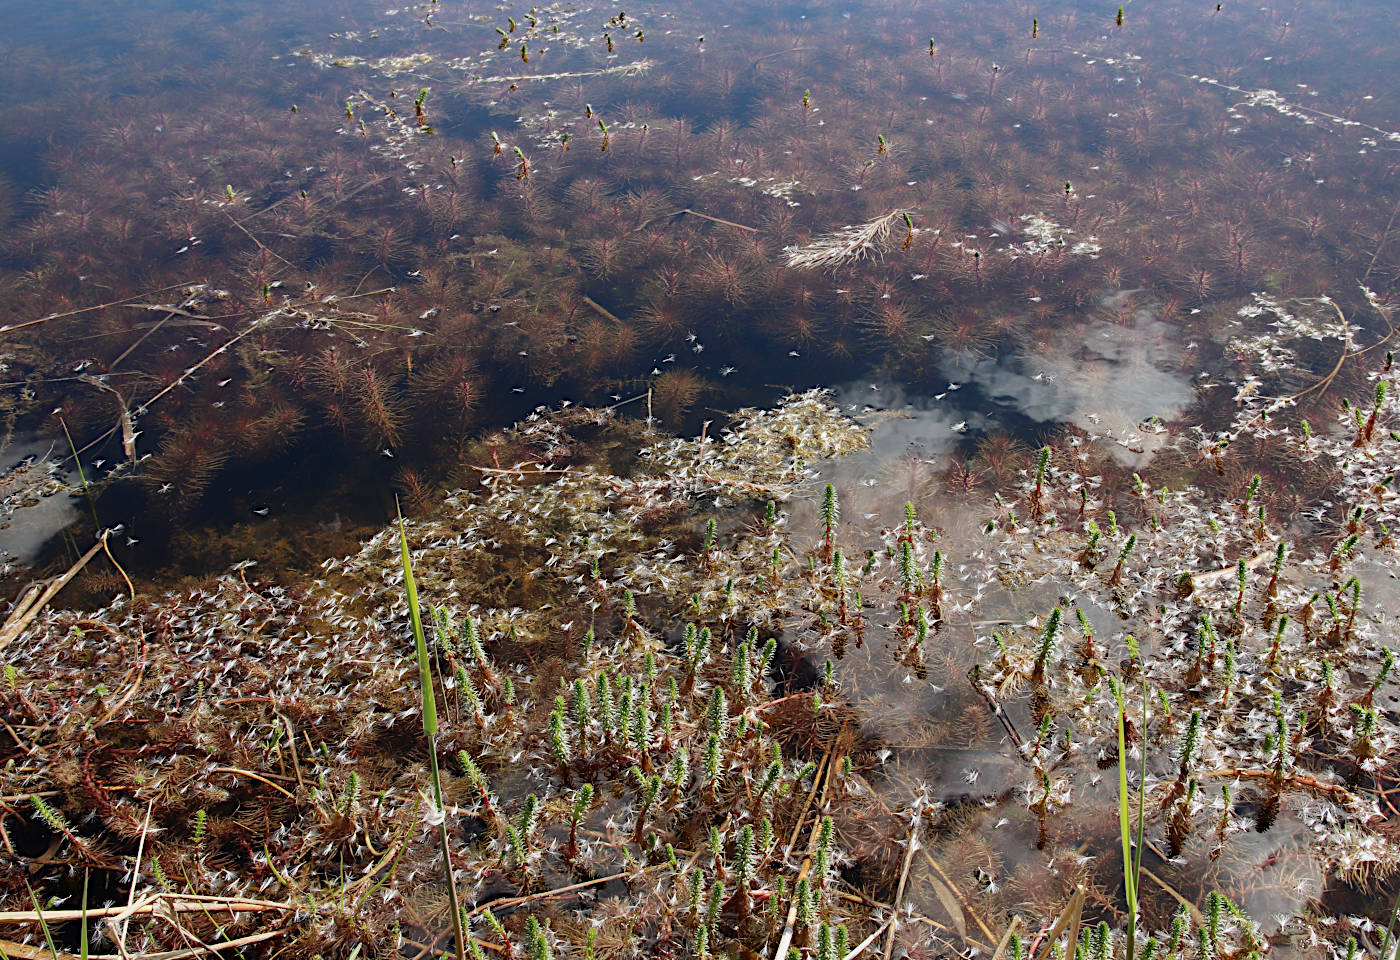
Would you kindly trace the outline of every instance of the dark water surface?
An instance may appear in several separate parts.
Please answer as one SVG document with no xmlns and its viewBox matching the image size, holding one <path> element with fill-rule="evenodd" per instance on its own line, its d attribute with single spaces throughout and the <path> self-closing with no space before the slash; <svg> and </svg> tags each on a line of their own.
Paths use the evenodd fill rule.
<svg viewBox="0 0 1400 960">
<path fill-rule="evenodd" d="M 989 480 L 987 457 L 1036 445 L 1065 425 L 1120 441 L 1118 460 L 1138 468 L 1152 460 L 1139 426 L 1207 421 L 1232 363 L 1229 326 L 1254 292 L 1285 303 L 1328 295 L 1342 305 L 1363 345 L 1387 327 L 1358 284 L 1390 303 L 1400 249 L 1394 245 L 1397 48 L 1388 4 L 1128 3 L 1123 13 L 1093 4 L 562 4 L 534 7 L 448 2 L 429 4 L 82 4 L 47 17 L 16 6 L 0 45 L 0 260 L 6 417 L 11 431 L 79 447 L 101 524 L 125 523 L 132 567 L 158 580 L 256 557 L 272 568 L 306 566 L 384 519 L 394 492 L 418 507 L 470 477 L 459 466 L 484 436 L 543 403 L 612 404 L 651 393 L 653 414 L 666 428 L 690 431 L 744 403 L 769 404 L 787 388 L 846 384 L 857 408 L 892 391 L 940 414 L 926 441 Z M 884 216 L 884 236 L 804 266 L 804 246 Z M 46 556 L 54 564 L 73 554 L 56 535 Z"/>
</svg>

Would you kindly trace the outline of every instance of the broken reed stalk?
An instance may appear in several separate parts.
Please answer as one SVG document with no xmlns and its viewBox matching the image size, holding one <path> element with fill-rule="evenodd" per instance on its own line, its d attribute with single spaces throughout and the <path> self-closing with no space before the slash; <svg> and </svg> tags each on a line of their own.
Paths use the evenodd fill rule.
<svg viewBox="0 0 1400 960">
<path fill-rule="evenodd" d="M 891 905 L 859 894 L 843 890 L 837 890 L 833 894 L 836 898 L 872 909 L 884 911 L 888 913 L 893 912 Z M 974 938 L 966 938 L 956 930 L 927 916 L 913 913 L 911 909 L 905 909 L 909 920 L 925 925 L 940 933 L 953 937 L 962 937 L 972 943 L 979 943 Z M 884 931 L 883 923 L 879 930 Z"/>
<path fill-rule="evenodd" d="M 920 847 L 920 851 L 929 865 L 941 879 L 942 888 L 952 895 L 963 913 L 971 918 L 987 939 L 983 946 L 988 946 L 996 942 L 997 938 L 991 931 L 978 912 L 974 910 L 958 890 L 954 883 L 929 852 L 927 848 Z M 966 932 L 962 931 L 959 935 L 965 939 L 975 943 L 975 939 L 967 937 Z M 935 893 L 941 893 L 936 887 Z"/>
<path fill-rule="evenodd" d="M 94 545 L 62 575 L 52 581 L 41 591 L 37 584 L 21 597 L 0 631 L 0 651 L 6 647 L 18 637 L 57 594 L 78 574 L 103 546 L 110 531 L 103 531 Z"/>
<path fill-rule="evenodd" d="M 928 851 L 925 847 L 920 851 L 931 868 L 937 873 L 943 884 L 960 906 L 965 916 L 970 917 L 987 939 L 982 942 L 968 935 L 965 931 L 949 930 L 980 949 L 992 949 L 998 939 L 990 930 L 988 926 L 957 889 L 955 884 Z M 894 813 L 889 806 L 878 794 L 872 794 L 872 800 L 888 815 L 893 817 Z M 943 926 L 930 921 L 926 921 L 939 927 Z"/>
<path fill-rule="evenodd" d="M 67 922 L 84 919 L 111 919 L 119 921 L 135 916 L 150 914 L 158 909 L 167 909 L 176 913 L 206 911 L 212 906 L 220 912 L 240 913 L 297 910 L 296 904 L 254 900 L 238 897 L 224 897 L 188 894 L 161 893 L 143 897 L 129 905 L 96 908 L 41 911 L 43 920 L 52 923 Z M 6 924 L 39 922 L 41 918 L 39 910 L 0 912 L 0 923 Z"/>
<path fill-rule="evenodd" d="M 854 960 L 873 944 L 887 929 L 893 926 L 895 918 L 891 917 L 886 920 L 842 958 L 842 960 Z"/>
<path fill-rule="evenodd" d="M 31 320 L 12 325 L 0 326 L 0 333 L 8 333 L 29 327 L 90 312 L 124 304 L 133 300 L 142 299 L 154 294 L 195 284 L 199 281 L 184 281 L 136 294 L 130 297 L 77 309 L 67 312 L 48 315 Z"/>
<path fill-rule="evenodd" d="M 1043 942 L 1051 945 L 1051 956 L 1055 954 L 1053 945 L 1066 928 L 1072 926 L 1071 936 L 1068 942 L 1072 945 L 1077 944 L 1080 924 L 1080 916 L 1086 889 L 1080 884 L 1054 923 L 1048 930 L 1043 925 L 1025 953 L 1026 960 L 1033 960 L 1037 950 Z"/>
<path fill-rule="evenodd" d="M 135 859 L 132 866 L 131 877 L 126 910 L 131 911 L 136 901 L 136 891 L 142 865 L 155 800 L 153 797 L 148 803 L 143 821 Z M 107 924 L 108 930 L 117 944 L 119 953 L 124 955 L 126 951 L 125 945 L 129 922 L 129 913 L 121 919 L 108 919 Z"/>
<path fill-rule="evenodd" d="M 835 765 L 832 752 L 828 749 L 817 769 L 812 790 L 797 822 L 793 837 L 784 855 L 784 859 L 790 856 L 802 824 L 814 798 L 821 795 L 818 811 L 825 805 L 827 788 L 831 781 L 831 772 Z M 795 932 L 798 910 L 797 898 L 795 892 L 785 918 L 784 929 L 773 955 L 773 960 L 785 960 Z M 799 882 L 806 876 L 811 867 L 820 834 L 822 817 L 818 814 L 812 825 L 805 857 L 797 878 Z"/>
<path fill-rule="evenodd" d="M 442 792 L 440 771 L 437 756 L 437 714 L 431 666 L 421 619 L 415 582 L 403 518 L 400 512 L 398 519 L 400 554 L 419 670 L 423 729 L 427 738 L 437 824 L 448 889 L 453 925 L 457 960 L 466 960 L 466 943 L 457 889 L 451 861 L 450 840 Z"/>
<path fill-rule="evenodd" d="M 884 960 L 890 960 L 892 953 L 897 925 L 895 921 L 903 898 L 914 854 L 918 846 L 919 820 L 922 813 L 922 806 L 916 800 L 914 812 L 914 820 L 911 827 L 904 859 L 898 883 L 892 903 L 892 915 L 885 943 Z"/>
<path fill-rule="evenodd" d="M 1018 915 L 1013 917 L 1011 922 L 1007 927 L 993 955 L 992 960 L 1000 960 L 1005 954 L 1010 942 L 1011 937 L 1019 932 L 1022 922 L 1020 916 Z"/>
</svg>

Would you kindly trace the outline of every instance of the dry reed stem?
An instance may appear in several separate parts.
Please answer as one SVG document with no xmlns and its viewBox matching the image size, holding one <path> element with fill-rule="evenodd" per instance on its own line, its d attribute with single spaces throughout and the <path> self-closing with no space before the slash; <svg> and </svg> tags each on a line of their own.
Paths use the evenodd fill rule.
<svg viewBox="0 0 1400 960">
<path fill-rule="evenodd" d="M 279 714 L 285 727 L 288 737 L 288 745 L 297 784 L 300 791 L 304 791 L 305 787 L 299 762 L 296 746 L 295 734 L 290 721 L 284 714 Z"/>
<path fill-rule="evenodd" d="M 926 850 L 922 850 L 929 864 L 939 875 L 948 889 L 958 901 L 964 913 L 972 919 L 987 938 L 986 942 L 979 944 L 984 947 L 990 948 L 991 944 L 998 940 L 997 936 L 992 933 L 987 925 L 958 892 L 956 887 L 951 880 Z M 887 814 L 894 816 L 893 812 L 880 796 L 872 791 L 871 796 L 878 803 Z M 963 934 L 965 938 L 974 943 L 979 942 Z"/>
<path fill-rule="evenodd" d="M 230 222 L 241 231 L 261 250 L 281 261 L 285 265 L 290 268 L 295 269 L 294 265 L 288 260 L 266 246 L 251 233 L 242 223 L 226 212 L 224 213 Z"/>
<path fill-rule="evenodd" d="M 1026 960 L 1033 960 L 1035 952 L 1042 942 L 1053 943 L 1068 926 L 1073 925 L 1073 931 L 1070 943 L 1075 945 L 1078 940 L 1078 931 L 1085 893 L 1085 888 L 1080 884 L 1049 931 L 1042 929 L 1030 946 L 1026 954 Z"/>
<path fill-rule="evenodd" d="M 183 960 L 240 948 L 281 936 L 287 930 L 279 929 L 259 933 L 224 942 L 179 950 L 145 954 L 132 955 L 126 959 L 114 954 L 102 955 L 89 954 L 88 960 Z"/>
<path fill-rule="evenodd" d="M 265 901 L 186 894 L 162 894 L 139 900 L 128 907 L 88 910 L 44 911 L 44 922 L 64 922 L 102 916 L 110 917 L 109 923 L 139 914 L 153 914 L 163 901 L 170 900 L 171 916 L 163 918 L 175 923 L 173 914 L 207 910 L 209 904 L 216 904 L 230 912 L 259 912 L 273 909 L 284 910 L 295 909 L 292 905 Z M 282 935 L 285 929 L 275 929 L 228 941 L 177 950 L 142 954 L 129 954 L 119 942 L 119 954 L 89 954 L 87 960 L 181 960 L 213 954 L 254 944 Z M 49 952 L 6 940 L 0 940 L 0 949 L 10 956 L 34 960 L 79 960 L 78 955 L 60 952 L 55 956 Z M 0 922 L 39 922 L 38 911 L 17 911 L 0 914 Z M 175 927 L 184 935 L 189 936 L 176 922 Z"/>
<path fill-rule="evenodd" d="M 182 287 L 196 285 L 199 281 L 185 281 L 147 291 L 125 298 L 57 314 L 52 314 L 32 320 L 13 325 L 0 326 L 0 333 L 7 333 L 55 320 L 62 319 L 101 309 L 120 305 L 158 293 Z"/>
<path fill-rule="evenodd" d="M 135 446 L 135 433 L 126 399 L 120 391 L 99 379 L 85 374 L 78 376 L 78 380 L 110 394 L 115 397 L 119 409 L 118 426 L 121 432 L 123 452 L 134 465 L 138 459 Z M 114 365 L 126 356 L 126 352 L 112 364 Z M 139 341 L 126 351 L 134 350 Z M 164 318 L 157 326 L 157 328 L 165 322 Z M 154 329 L 148 332 L 153 333 Z"/>
<path fill-rule="evenodd" d="M 617 316 L 608 310 L 591 297 L 584 295 L 582 299 L 584 303 L 591 307 L 601 315 L 607 319 L 622 326 L 623 322 Z"/>
<path fill-rule="evenodd" d="M 48 586 L 33 600 L 34 592 L 27 593 L 11 612 L 10 616 L 0 630 L 0 652 L 4 649 L 20 635 L 43 609 L 83 568 L 102 547 L 109 532 L 104 530 L 97 542 L 63 574 L 50 582 Z"/>
<path fill-rule="evenodd" d="M 144 414 L 151 405 L 182 385 L 191 376 L 206 364 L 226 352 L 237 343 L 252 333 L 263 328 L 270 319 L 270 315 L 264 315 L 239 333 L 235 335 L 195 364 L 187 369 L 174 381 L 137 407 L 138 414 Z"/>
<path fill-rule="evenodd" d="M 973 674 L 969 673 L 967 678 L 971 686 L 982 698 L 995 717 L 999 720 L 1005 731 L 1011 739 L 1013 747 L 1021 758 L 1025 759 L 1021 751 L 1021 744 L 1025 742 L 1016 731 L 1014 724 L 1006 713 L 995 700 L 994 696 L 981 686 L 973 678 Z"/>
<path fill-rule="evenodd" d="M 1143 874 L 1150 879 L 1187 909 L 1191 916 L 1194 923 L 1198 926 L 1203 925 L 1206 921 L 1204 916 L 1194 903 L 1187 899 L 1172 886 L 1144 866 L 1141 870 Z"/>
<path fill-rule="evenodd" d="M 1341 310 L 1333 304 L 1344 325 L 1346 336 L 1343 346 L 1343 350 L 1331 372 L 1325 378 L 1315 385 L 1288 398 L 1289 401 L 1296 401 L 1314 390 L 1319 390 L 1318 399 L 1322 397 L 1338 374 L 1345 360 L 1352 355 L 1352 347 L 1351 328 Z"/>
<path fill-rule="evenodd" d="M 894 921 L 898 914 L 905 890 L 915 851 L 919 849 L 918 832 L 919 823 L 922 812 L 922 805 L 916 802 L 914 812 L 914 818 L 906 844 L 906 851 L 892 905 L 893 911 L 885 943 L 884 960 L 890 960 L 892 953 L 897 926 Z"/>
<path fill-rule="evenodd" d="M 876 900 L 858 893 L 843 891 L 835 891 L 833 895 L 843 900 L 873 908 L 888 911 L 892 910 L 890 904 Z M 921 923 L 945 934 L 959 936 L 958 932 L 944 924 L 925 916 L 906 911 L 908 918 L 914 922 Z M 979 943 L 975 938 L 965 937 L 968 942 L 984 946 L 990 946 Z"/>
<path fill-rule="evenodd" d="M 1020 916 L 1018 915 L 1013 917 L 996 949 L 991 960 L 1001 960 L 1007 950 L 1011 936 L 1018 932 L 1022 922 Z"/>
<path fill-rule="evenodd" d="M 971 915 L 987 937 L 989 944 L 996 941 L 996 937 L 971 910 L 950 879 L 933 858 L 926 848 L 921 847 L 920 851 L 928 863 L 938 875 L 938 879 L 933 880 L 934 891 L 943 906 L 953 920 L 961 929 L 957 931 L 961 937 L 966 938 L 965 916 Z"/>
<path fill-rule="evenodd" d="M 784 852 L 784 860 L 791 857 L 793 849 L 798 841 L 805 818 L 812 805 L 813 800 L 823 788 L 824 777 L 828 769 L 828 763 L 830 759 L 829 749 L 823 756 L 814 775 L 813 787 L 808 793 L 801 811 L 794 826 L 792 834 Z"/>
<path fill-rule="evenodd" d="M 758 232 L 757 228 L 741 224 L 728 220 L 705 214 L 689 208 L 678 211 L 678 215 L 683 214 L 687 214 L 712 222 L 723 225 L 754 233 Z"/>
<path fill-rule="evenodd" d="M 12 738 L 21 751 L 31 757 L 38 749 L 25 743 L 14 728 L 7 722 L 0 720 L 0 724 Z M 0 797 L 0 803 L 17 802 L 28 799 L 30 793 Z M 58 791 L 45 791 L 36 795 L 45 797 L 58 795 Z"/>
<path fill-rule="evenodd" d="M 148 803 L 138 844 L 138 848 L 132 868 L 131 879 L 126 908 L 127 914 L 119 922 L 115 919 L 107 920 L 107 926 L 117 945 L 119 955 L 125 958 L 127 954 L 125 942 L 129 924 L 129 916 L 135 904 L 137 884 L 139 880 L 150 821 L 155 801 L 153 797 Z"/>
<path fill-rule="evenodd" d="M 211 906 L 234 913 L 259 912 L 296 909 L 292 904 L 252 900 L 243 898 L 161 893 L 144 897 L 132 904 L 119 907 L 42 911 L 43 922 L 58 923 L 85 919 L 110 918 L 114 920 L 125 920 L 132 916 L 148 915 L 158 909 L 164 901 L 169 901 L 168 908 L 176 913 L 183 913 L 208 910 Z M 40 915 L 37 910 L 0 912 L 0 923 L 13 923 L 40 922 Z"/>
<path fill-rule="evenodd" d="M 1085 895 L 1083 886 L 1077 888 L 1071 903 L 1073 908 L 1072 921 L 1069 928 L 1069 935 L 1067 943 L 1067 952 L 1076 951 L 1079 940 L 1082 917 L 1082 911 Z"/>
<path fill-rule="evenodd" d="M 894 922 L 894 918 L 890 917 L 873 932 L 851 950 L 842 960 L 853 960 L 866 950 L 886 929 L 892 926 Z"/>
<path fill-rule="evenodd" d="M 45 948 L 36 948 L 10 940 L 0 939 L 0 950 L 7 956 L 24 960 L 79 960 L 76 955 L 65 953 L 59 953 L 56 957 Z"/>
<path fill-rule="evenodd" d="M 1199 774 L 1203 778 L 1216 778 L 1223 777 L 1273 780 L 1283 784 L 1291 785 L 1304 790 L 1331 795 L 1334 800 L 1338 798 L 1345 804 L 1355 805 L 1360 803 L 1360 797 L 1340 785 L 1325 783 L 1307 775 L 1295 774 L 1280 776 L 1276 771 L 1235 768 L 1227 768 Z"/>
<path fill-rule="evenodd" d="M 1227 579 L 1236 575 L 1238 568 L 1237 562 L 1226 566 L 1208 571 L 1204 573 L 1192 576 L 1192 581 L 1196 587 L 1208 586 Z M 1247 569 L 1255 569 L 1271 560 L 1274 556 L 1274 551 L 1268 551 L 1249 558 L 1245 561 Z"/>
<path fill-rule="evenodd" d="M 617 880 L 625 880 L 635 875 L 632 870 L 577 883 L 563 887 L 540 891 L 534 894 L 499 899 L 479 905 L 468 911 L 467 916 L 477 916 L 489 909 L 493 911 L 499 909 L 519 906 L 524 904 L 579 891 L 587 888 L 604 884 Z M 654 872 L 669 865 L 662 863 L 641 870 L 643 874 Z"/>
<path fill-rule="evenodd" d="M 797 885 L 809 872 L 820 834 L 821 818 L 817 816 L 812 826 L 805 856 L 794 885 L 794 895 L 788 906 L 783 933 L 773 956 L 773 960 L 785 960 L 794 934 L 798 908 L 796 896 Z M 821 807 L 825 805 L 827 790 L 831 782 L 830 773 L 836 765 L 830 748 L 828 748 L 818 768 L 813 785 L 798 821 L 793 837 L 784 856 L 785 860 L 790 856 L 806 814 L 819 790 L 821 794 Z"/>
<path fill-rule="evenodd" d="M 296 796 L 284 788 L 273 782 L 265 776 L 255 772 L 233 767 L 215 767 L 209 772 L 214 773 L 230 773 L 245 776 L 259 781 L 273 788 L 294 802 L 297 800 Z"/>
</svg>

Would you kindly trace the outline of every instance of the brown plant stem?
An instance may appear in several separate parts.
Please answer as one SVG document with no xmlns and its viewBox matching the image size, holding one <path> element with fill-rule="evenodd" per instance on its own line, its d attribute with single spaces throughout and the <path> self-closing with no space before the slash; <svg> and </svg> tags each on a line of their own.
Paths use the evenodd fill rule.
<svg viewBox="0 0 1400 960">
<path fill-rule="evenodd" d="M 259 781 L 276 790 L 294 802 L 298 799 L 289 791 L 275 783 L 262 774 L 235 767 L 215 767 L 210 770 L 211 773 L 226 773 L 244 776 Z"/>
<path fill-rule="evenodd" d="M 783 932 L 773 955 L 773 960 L 785 960 L 794 935 L 798 909 L 795 893 L 797 885 L 807 874 L 811 868 L 821 829 L 821 817 L 817 816 L 813 822 L 805 856 L 794 885 L 794 896 L 788 905 Z M 812 790 L 800 816 L 792 839 L 783 858 L 790 856 L 808 809 L 819 791 L 821 795 L 820 806 L 824 807 L 828 788 L 831 781 L 830 772 L 836 766 L 829 746 L 818 768 Z"/>
<path fill-rule="evenodd" d="M 914 819 L 906 843 L 906 851 L 892 904 L 892 921 L 889 926 L 883 955 L 885 960 L 889 960 L 892 954 L 896 929 L 895 919 L 900 908 L 914 855 L 918 846 L 919 821 L 922 811 L 921 807 L 916 802 Z"/>
<path fill-rule="evenodd" d="M 183 281 L 121 299 L 74 310 L 58 314 L 52 314 L 32 320 L 12 325 L 0 326 L 0 333 L 7 333 L 55 320 L 62 319 L 101 309 L 120 305 L 158 293 L 194 284 L 197 281 Z"/>
<path fill-rule="evenodd" d="M 1347 804 L 1356 804 L 1360 802 L 1355 794 L 1341 786 L 1320 781 L 1310 776 L 1300 774 L 1280 775 L 1279 771 L 1235 768 L 1228 768 L 1201 773 L 1200 778 L 1217 778 L 1222 777 L 1256 779 L 1265 779 L 1337 798 Z"/>
<path fill-rule="evenodd" d="M 0 650 L 4 649 L 20 635 L 47 605 L 83 568 L 104 545 L 109 531 L 103 531 L 95 544 L 62 575 L 54 579 L 41 592 L 38 583 L 21 598 L 0 630 Z"/>
<path fill-rule="evenodd" d="M 220 909 L 235 913 L 296 910 L 294 904 L 234 897 L 223 897 L 203 895 L 162 893 L 145 897 L 130 905 L 118 907 L 60 910 L 46 910 L 41 913 L 45 922 L 65 922 L 86 919 L 109 918 L 123 920 L 131 916 L 148 915 L 159 909 L 168 909 L 177 913 L 209 910 L 211 903 Z M 39 922 L 40 916 L 36 910 L 0 912 L 0 923 L 16 923 Z"/>
</svg>

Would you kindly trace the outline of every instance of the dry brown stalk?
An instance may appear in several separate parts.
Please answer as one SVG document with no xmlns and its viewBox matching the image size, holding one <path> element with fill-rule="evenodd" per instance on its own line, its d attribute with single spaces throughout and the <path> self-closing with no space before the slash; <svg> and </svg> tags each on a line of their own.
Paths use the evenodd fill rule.
<svg viewBox="0 0 1400 960">
<path fill-rule="evenodd" d="M 1274 780 L 1282 784 L 1288 784 L 1304 790 L 1330 795 L 1335 799 L 1340 798 L 1340 802 L 1351 805 L 1359 804 L 1360 798 L 1350 791 L 1339 785 L 1322 782 L 1310 776 L 1298 774 L 1280 776 L 1276 771 L 1235 768 L 1228 768 L 1203 773 L 1199 776 L 1212 778 L 1223 777 Z"/>
<path fill-rule="evenodd" d="M 115 954 L 90 954 L 88 960 L 182 960 L 214 954 L 218 954 L 228 950 L 233 950 L 278 937 L 285 933 L 285 928 L 262 932 L 223 942 L 178 950 L 155 953 L 130 955 L 127 959 Z M 66 956 L 62 960 L 69 960 Z"/>
<path fill-rule="evenodd" d="M 835 891 L 833 895 L 840 899 L 859 904 L 875 909 L 892 912 L 891 905 L 854 892 L 841 890 Z M 909 920 L 926 925 L 941 933 L 956 937 L 958 932 L 944 924 L 925 916 L 906 910 L 906 916 Z M 967 937 L 968 942 L 987 948 L 991 945 L 982 944 L 974 938 Z"/>
<path fill-rule="evenodd" d="M 7 956 L 19 958 L 23 960 L 79 960 L 76 955 L 60 952 L 56 957 L 45 948 L 37 948 L 9 940 L 0 939 L 0 948 Z"/>
<path fill-rule="evenodd" d="M 225 214 L 228 219 L 235 227 L 241 231 L 261 250 L 281 261 L 285 265 L 290 268 L 294 268 L 294 265 L 284 257 L 267 247 L 245 227 L 242 223 L 226 212 Z"/>
<path fill-rule="evenodd" d="M 782 960 L 787 957 L 795 929 L 798 910 L 796 895 L 797 886 L 810 870 L 819 839 L 822 818 L 818 815 L 812 824 L 805 856 L 794 885 L 794 895 L 788 906 L 783 933 L 773 956 L 773 960 Z M 808 810 L 819 791 L 821 795 L 820 806 L 824 808 L 831 779 L 830 774 L 836 764 L 829 746 L 818 767 L 813 786 L 797 822 L 797 827 L 784 855 L 784 859 L 790 856 Z"/>
<path fill-rule="evenodd" d="M 20 749 L 27 755 L 33 755 L 37 749 L 25 743 L 16 731 L 8 722 L 0 721 L 0 724 L 12 738 Z M 27 799 L 30 794 L 0 797 L 0 803 L 21 801 Z M 46 791 L 37 795 L 45 797 L 57 795 L 58 791 Z"/>
<path fill-rule="evenodd" d="M 919 850 L 933 870 L 938 874 L 938 878 L 930 878 L 934 892 L 956 926 L 959 936 L 966 938 L 966 927 L 965 916 L 971 914 L 967 904 L 925 847 Z M 975 915 L 974 919 L 988 938 L 989 943 L 996 939 Z"/>
<path fill-rule="evenodd" d="M 1196 587 L 1208 586 L 1237 575 L 1238 563 L 1233 563 L 1224 567 L 1214 569 L 1198 575 L 1193 575 L 1192 580 Z M 1274 557 L 1274 551 L 1268 551 L 1249 558 L 1245 561 L 1247 568 L 1254 569 L 1265 564 Z"/>
<path fill-rule="evenodd" d="M 38 584 L 21 598 L 0 630 L 0 650 L 4 649 L 20 635 L 63 587 L 67 585 L 103 547 L 108 531 L 104 531 L 95 544 L 63 574 L 51 581 L 41 592 Z"/>
<path fill-rule="evenodd" d="M 801 811 L 794 826 L 792 835 L 785 848 L 784 855 L 785 860 L 791 857 L 792 852 L 799 838 L 807 813 L 810 809 L 814 799 L 822 789 L 823 781 L 830 757 L 829 750 L 822 758 L 814 775 L 814 780 L 812 788 L 808 793 Z"/>
<path fill-rule="evenodd" d="M 851 950 L 842 960 L 853 960 L 866 950 L 887 928 L 891 927 L 894 921 L 892 916 Z"/>
<path fill-rule="evenodd" d="M 305 787 L 297 753 L 295 734 L 290 721 L 284 714 L 278 714 L 282 720 L 288 736 L 288 745 L 297 784 L 300 791 L 304 791 Z"/>
<path fill-rule="evenodd" d="M 7 333 L 55 320 L 67 318 L 89 312 L 123 304 L 169 290 L 194 285 L 198 281 L 184 281 L 141 293 L 125 298 L 57 314 L 53 314 L 17 324 L 5 326 L 0 326 L 0 333 Z"/>
<path fill-rule="evenodd" d="M 884 949 L 884 960 L 890 960 L 893 949 L 896 925 L 893 921 L 898 914 L 905 890 L 914 854 L 918 846 L 918 829 L 922 811 L 921 805 L 916 802 L 913 821 L 906 843 L 906 851 L 894 897 L 892 901 L 892 921 L 889 926 Z"/>
<path fill-rule="evenodd" d="M 715 223 L 732 227 L 749 232 L 758 232 L 757 228 L 741 224 L 728 220 L 701 213 L 690 208 L 686 208 L 678 211 L 678 214 L 688 214 Z"/>
<path fill-rule="evenodd" d="M 1085 894 L 1084 886 L 1077 886 L 1074 893 L 1049 931 L 1042 930 L 1032 943 L 1026 954 L 1027 960 L 1033 960 L 1035 952 L 1041 943 L 1053 943 L 1066 928 L 1072 926 L 1070 944 L 1076 944 L 1078 940 L 1080 921 Z"/>
<path fill-rule="evenodd" d="M 107 920 L 107 926 L 117 945 L 119 954 L 125 958 L 127 954 L 125 945 L 130 913 L 135 904 L 136 890 L 142 864 L 146 840 L 148 835 L 150 820 L 155 802 L 154 798 L 148 802 L 131 874 L 131 881 L 126 908 L 127 914 L 119 922 L 115 919 Z"/>
<path fill-rule="evenodd" d="M 1022 923 L 1020 915 L 1013 917 L 1001 939 L 991 960 L 1001 960 L 1007 950 L 1011 936 L 1018 932 Z"/>
<path fill-rule="evenodd" d="M 607 319 L 619 324 L 623 322 L 615 315 L 589 296 L 584 295 L 581 300 Z"/>
<path fill-rule="evenodd" d="M 294 905 L 269 901 L 248 900 L 243 898 L 161 893 L 157 895 L 144 897 L 132 905 L 117 907 L 59 910 L 46 910 L 42 912 L 42 921 L 53 923 L 102 918 L 125 919 L 131 916 L 148 915 L 160 907 L 162 902 L 167 902 L 165 908 L 177 913 L 204 911 L 214 904 L 218 909 L 236 913 L 295 910 Z M 38 923 L 41 918 L 38 910 L 0 912 L 0 923 Z"/>
<path fill-rule="evenodd" d="M 273 788 L 295 802 L 297 798 L 292 793 L 261 774 L 255 772 L 233 767 L 215 767 L 209 772 L 214 773 L 228 773 L 245 776 L 259 781 Z"/>
<path fill-rule="evenodd" d="M 144 414 L 151 405 L 182 385 L 191 376 L 206 364 L 225 353 L 237 343 L 252 333 L 263 328 L 273 314 L 268 314 L 250 324 L 242 331 L 234 335 L 222 345 L 188 368 L 173 382 L 155 394 L 137 407 L 138 414 Z"/>
<path fill-rule="evenodd" d="M 1191 916 L 1194 923 L 1199 926 L 1207 922 L 1205 917 L 1192 901 L 1187 899 L 1172 886 L 1145 867 L 1141 868 L 1143 875 L 1150 879 L 1187 909 Z"/>
<path fill-rule="evenodd" d="M 468 916 L 477 916 L 489 909 L 493 911 L 510 907 L 514 907 L 544 899 L 548 899 L 619 880 L 624 880 L 634 876 L 634 872 L 628 871 L 577 883 L 563 887 L 540 891 L 534 894 L 509 898 L 503 898 L 479 905 L 468 912 Z M 641 872 L 648 873 L 657 871 L 669 865 L 663 863 L 646 868 Z"/>
<path fill-rule="evenodd" d="M 980 943 L 981 947 L 990 949 L 992 943 L 996 942 L 998 938 L 992 933 L 987 925 L 958 892 L 955 886 L 928 852 L 924 850 L 924 854 L 930 865 L 939 875 L 948 889 L 957 900 L 965 914 L 971 917 L 987 938 L 985 942 Z M 889 816 L 894 816 L 893 812 L 880 796 L 872 792 L 872 797 Z M 971 943 L 979 943 L 974 938 L 966 937 Z"/>
</svg>

